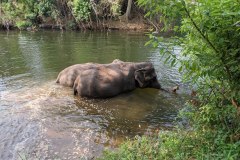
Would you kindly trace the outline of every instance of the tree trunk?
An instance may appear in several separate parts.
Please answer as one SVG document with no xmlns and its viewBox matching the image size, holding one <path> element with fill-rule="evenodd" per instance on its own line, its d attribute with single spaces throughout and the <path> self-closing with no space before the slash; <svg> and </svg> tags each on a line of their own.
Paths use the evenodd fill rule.
<svg viewBox="0 0 240 160">
<path fill-rule="evenodd" d="M 125 16 L 126 14 L 126 20 L 128 21 L 130 19 L 130 15 L 132 4 L 132 0 L 128 0 L 128 3 L 126 12 Z"/>
</svg>

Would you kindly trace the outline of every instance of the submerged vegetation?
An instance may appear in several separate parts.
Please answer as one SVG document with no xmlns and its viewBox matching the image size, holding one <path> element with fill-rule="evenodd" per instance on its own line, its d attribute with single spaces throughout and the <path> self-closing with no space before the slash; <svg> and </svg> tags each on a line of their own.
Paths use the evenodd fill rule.
<svg viewBox="0 0 240 160">
<path fill-rule="evenodd" d="M 152 8 L 146 15 L 151 18 L 155 18 L 160 15 L 160 19 L 164 26 L 163 31 L 171 29 L 183 35 L 182 37 L 176 37 L 173 43 L 168 45 L 160 43 L 163 38 L 151 35 L 148 43 L 154 47 L 161 47 L 161 54 L 167 57 L 166 62 L 170 63 L 172 66 L 179 65 L 179 72 L 183 73 L 185 81 L 191 81 L 195 90 L 192 93 L 193 99 L 187 102 L 183 110 L 179 112 L 179 117 L 187 121 L 187 125 L 177 125 L 175 131 L 161 132 L 154 136 L 137 137 L 135 140 L 124 143 L 117 151 L 113 152 L 107 151 L 102 159 L 240 159 L 240 75 L 240 12 L 239 0 L 201 0 L 197 1 L 185 0 L 171 0 L 167 1 L 161 0 L 156 1 L 146 0 L 139 0 L 139 5 L 147 9 Z M 172 53 L 173 45 L 179 45 L 182 47 L 181 56 L 179 57 Z"/>
</svg>

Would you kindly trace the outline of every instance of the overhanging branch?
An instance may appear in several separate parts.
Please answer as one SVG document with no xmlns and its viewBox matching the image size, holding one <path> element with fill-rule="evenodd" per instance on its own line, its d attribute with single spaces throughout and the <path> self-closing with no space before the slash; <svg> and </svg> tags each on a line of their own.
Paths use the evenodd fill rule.
<svg viewBox="0 0 240 160">
<path fill-rule="evenodd" d="M 183 4 L 184 10 L 191 21 L 196 30 L 197 30 L 202 37 L 211 47 L 217 54 L 218 52 L 218 50 L 216 48 L 208 38 L 208 37 L 204 35 L 204 34 L 197 25 L 196 23 L 191 16 L 189 10 L 187 8 L 186 4 L 184 0 L 181 0 L 182 4 Z"/>
</svg>

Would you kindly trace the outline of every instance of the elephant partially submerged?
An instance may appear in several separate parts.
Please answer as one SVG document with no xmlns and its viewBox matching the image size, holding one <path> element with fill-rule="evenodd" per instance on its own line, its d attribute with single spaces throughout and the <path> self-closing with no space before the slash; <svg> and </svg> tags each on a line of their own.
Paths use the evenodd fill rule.
<svg viewBox="0 0 240 160">
<path fill-rule="evenodd" d="M 56 83 L 58 83 L 65 86 L 73 87 L 74 82 L 79 74 L 83 71 L 91 69 L 95 69 L 100 66 L 103 65 L 107 65 L 105 64 L 89 63 L 86 63 L 82 64 L 77 64 L 70 66 L 66 68 L 60 72 L 57 78 Z M 124 62 L 118 59 L 116 59 L 111 63 L 124 63 Z"/>
<path fill-rule="evenodd" d="M 153 67 L 152 63 L 146 62 L 137 63 L 127 62 L 123 62 L 119 60 L 115 60 L 109 64 L 100 64 L 90 63 L 74 65 L 69 67 L 65 69 L 61 72 L 59 74 L 56 82 L 66 86 L 72 86 L 74 90 L 74 94 L 84 97 L 97 98 L 103 98 L 112 97 L 124 92 L 132 91 L 136 88 L 154 88 L 161 89 L 161 86 L 157 80 L 157 76 Z"/>
</svg>

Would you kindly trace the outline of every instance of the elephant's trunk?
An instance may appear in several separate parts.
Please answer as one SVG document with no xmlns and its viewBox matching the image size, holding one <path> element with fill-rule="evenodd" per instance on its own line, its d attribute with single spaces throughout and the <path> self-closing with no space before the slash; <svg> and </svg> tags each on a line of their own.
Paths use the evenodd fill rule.
<svg viewBox="0 0 240 160">
<path fill-rule="evenodd" d="M 161 89 L 161 86 L 158 81 L 154 81 L 156 82 L 151 83 L 151 88 Z"/>
</svg>

